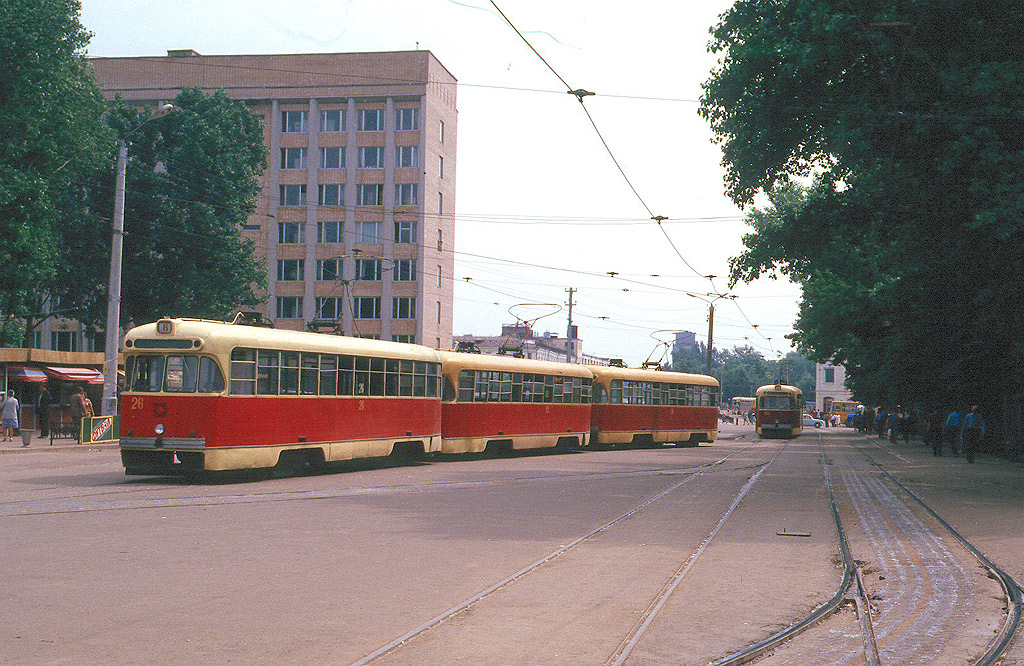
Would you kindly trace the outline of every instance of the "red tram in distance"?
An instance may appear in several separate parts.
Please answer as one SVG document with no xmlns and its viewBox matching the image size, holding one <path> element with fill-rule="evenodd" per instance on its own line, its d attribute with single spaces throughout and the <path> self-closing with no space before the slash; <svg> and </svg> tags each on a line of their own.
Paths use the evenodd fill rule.
<svg viewBox="0 0 1024 666">
<path fill-rule="evenodd" d="M 760 386 L 756 391 L 755 406 L 756 431 L 759 436 L 766 438 L 795 438 L 803 429 L 803 407 L 802 392 L 797 387 L 781 384 Z"/>
<path fill-rule="evenodd" d="M 444 383 L 443 391 L 441 452 L 446 453 L 475 453 L 487 450 L 506 454 L 514 450 L 553 447 L 574 448 L 585 446 L 590 429 L 592 373 L 584 366 L 498 356 L 441 351 Z"/>
<path fill-rule="evenodd" d="M 709 376 L 651 370 L 598 366 L 588 366 L 594 377 L 591 443 L 604 446 L 620 445 L 655 446 L 670 443 L 695 445 L 704 442 L 715 442 L 718 432 L 718 403 L 719 385 L 716 379 Z"/>
<path fill-rule="evenodd" d="M 121 398 L 121 457 L 127 474 L 166 474 L 181 471 L 211 471 L 284 466 L 310 466 L 330 461 L 440 450 L 441 418 L 440 389 L 440 354 L 422 346 L 190 319 L 165 319 L 129 330 L 124 343 L 126 376 Z"/>
</svg>

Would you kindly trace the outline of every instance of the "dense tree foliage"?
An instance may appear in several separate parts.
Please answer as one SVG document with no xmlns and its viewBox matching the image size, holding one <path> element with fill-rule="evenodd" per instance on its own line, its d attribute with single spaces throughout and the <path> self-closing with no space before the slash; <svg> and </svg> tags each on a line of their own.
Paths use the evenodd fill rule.
<svg viewBox="0 0 1024 666">
<path fill-rule="evenodd" d="M 111 132 L 99 122 L 105 106 L 83 52 L 90 36 L 79 23 L 80 4 L 75 0 L 0 0 L 0 119 L 0 267 L 0 345 L 21 345 L 25 319 L 32 320 L 41 303 L 39 298 L 58 278 L 58 271 L 63 262 L 59 239 L 64 228 L 81 224 L 84 211 L 81 198 L 74 195 L 101 165 L 109 164 Z"/>
<path fill-rule="evenodd" d="M 723 148 L 728 193 L 740 206 L 749 207 L 754 232 L 745 238 L 746 251 L 733 260 L 733 282 L 782 273 L 804 287 L 796 338 L 800 348 L 818 360 L 844 363 L 857 398 L 867 403 L 947 406 L 968 401 L 995 402 L 997 396 L 1019 393 L 1024 366 L 1024 307 L 1024 256 L 1018 249 L 1024 239 L 1024 49 L 1024 5 L 1017 0 L 992 0 L 982 3 L 959 0 L 738 0 L 714 30 L 710 48 L 722 58 L 706 85 L 701 107 Z"/>
<path fill-rule="evenodd" d="M 253 289 L 266 284 L 265 266 L 254 254 L 254 244 L 243 237 L 241 227 L 254 210 L 260 189 L 259 178 L 267 164 L 261 121 L 241 103 L 230 99 L 222 92 L 209 95 L 198 89 L 185 89 L 172 101 L 175 111 L 156 119 L 119 100 L 109 112 L 109 124 L 130 143 L 127 174 L 121 320 L 124 326 L 170 316 L 222 318 L 239 306 L 256 304 L 261 298 Z M 63 283 L 65 301 L 75 301 L 88 309 L 84 319 L 101 327 L 106 314 L 105 290 L 108 277 L 110 233 L 109 225 L 93 226 L 66 237 L 67 251 L 80 275 Z M 91 195 L 92 211 L 107 221 L 112 215 L 114 177 L 112 170 Z M 104 261 L 94 261 L 99 253 Z"/>
<path fill-rule="evenodd" d="M 746 346 L 729 349 L 712 349 L 712 375 L 720 381 L 723 403 L 727 403 L 731 398 L 739 396 L 753 397 L 758 387 L 778 382 L 794 385 L 802 390 L 805 402 L 815 403 L 815 362 L 792 351 L 782 359 L 774 361 L 767 360 L 752 347 Z M 673 354 L 672 371 L 700 374 L 706 373 L 706 345 L 698 341 L 693 348 Z"/>
</svg>

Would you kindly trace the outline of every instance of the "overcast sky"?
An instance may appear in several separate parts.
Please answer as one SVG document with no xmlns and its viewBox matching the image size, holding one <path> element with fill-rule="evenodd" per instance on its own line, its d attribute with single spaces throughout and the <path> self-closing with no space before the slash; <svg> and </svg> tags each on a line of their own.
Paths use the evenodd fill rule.
<svg viewBox="0 0 1024 666">
<path fill-rule="evenodd" d="M 725 197 L 719 151 L 697 110 L 701 87 L 715 61 L 706 51 L 709 29 L 732 2 L 708 0 L 699 3 L 646 0 L 615 4 L 582 0 L 502 0 L 497 4 L 570 88 L 594 91 L 585 104 L 628 180 L 619 172 L 576 98 L 498 14 L 488 0 L 274 0 L 179 0 L 170 4 L 127 0 L 83 0 L 82 22 L 94 35 L 88 51 L 91 56 L 165 55 L 168 49 L 193 49 L 204 55 L 430 49 L 459 81 L 456 219 L 455 334 L 497 335 L 501 325 L 558 311 L 537 321 L 534 329 L 566 335 L 566 288 L 577 288 L 573 316 L 586 352 L 641 363 L 669 334 L 655 331 L 689 330 L 706 340 L 708 305 L 686 294 L 726 293 L 729 258 L 742 251 L 743 213 Z M 714 347 L 753 346 L 770 359 L 788 350 L 800 289 L 787 281 L 764 280 L 729 291 L 738 298 L 716 302 Z M 650 218 L 652 214 L 669 218 L 660 229 Z"/>
</svg>

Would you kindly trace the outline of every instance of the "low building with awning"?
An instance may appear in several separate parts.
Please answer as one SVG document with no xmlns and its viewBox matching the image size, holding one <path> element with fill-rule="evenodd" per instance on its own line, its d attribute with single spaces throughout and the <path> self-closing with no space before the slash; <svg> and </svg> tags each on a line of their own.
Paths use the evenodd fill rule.
<svg viewBox="0 0 1024 666">
<path fill-rule="evenodd" d="M 0 348 L 0 390 L 7 394 L 14 393 L 21 404 L 21 423 L 23 428 L 38 429 L 35 408 L 41 386 L 48 385 L 55 406 L 67 406 L 72 393 L 77 386 L 82 386 L 94 404 L 98 404 L 102 397 L 104 353 L 100 352 L 72 352 L 19 348 Z"/>
</svg>

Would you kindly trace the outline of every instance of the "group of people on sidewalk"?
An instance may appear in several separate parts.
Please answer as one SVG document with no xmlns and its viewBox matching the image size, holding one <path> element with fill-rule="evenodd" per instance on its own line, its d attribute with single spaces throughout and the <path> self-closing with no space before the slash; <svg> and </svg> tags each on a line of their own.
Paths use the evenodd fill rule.
<svg viewBox="0 0 1024 666">
<path fill-rule="evenodd" d="M 20 430 L 20 403 L 13 391 L 8 396 L 6 392 L 0 391 L 0 426 L 3 430 L 2 441 L 12 441 Z M 77 387 L 70 397 L 70 413 L 75 427 L 76 439 L 80 439 L 81 423 L 83 417 L 94 415 L 93 405 L 82 387 Z M 45 385 L 40 388 L 40 392 L 36 402 L 36 412 L 39 423 L 40 436 L 45 437 L 49 436 L 50 420 L 49 416 L 51 407 L 54 403 L 51 395 Z M 31 444 L 26 438 L 23 443 L 24 448 Z"/>
<path fill-rule="evenodd" d="M 933 413 L 929 419 L 925 439 L 932 447 L 934 456 L 942 456 L 944 440 L 948 444 L 951 452 L 955 455 L 963 454 L 968 461 L 973 463 L 975 456 L 985 432 L 985 422 L 977 405 L 973 405 L 969 412 L 963 413 L 955 409 L 943 420 L 939 412 Z"/>
<path fill-rule="evenodd" d="M 985 432 L 985 422 L 977 405 L 973 405 L 968 412 L 955 409 L 947 415 L 935 410 L 927 415 L 923 434 L 924 443 L 932 447 L 934 456 L 942 456 L 945 442 L 954 456 L 963 455 L 972 464 Z M 875 410 L 873 426 L 879 438 L 889 437 L 890 441 L 895 442 L 901 435 L 904 441 L 908 441 L 916 426 L 916 419 L 913 412 L 898 406 L 895 411 L 891 412 L 880 407 Z M 870 419 L 871 414 L 870 409 L 867 415 Z"/>
</svg>

